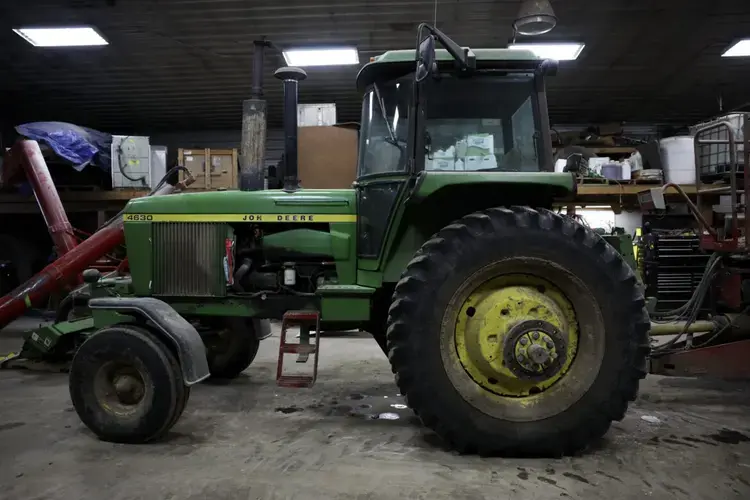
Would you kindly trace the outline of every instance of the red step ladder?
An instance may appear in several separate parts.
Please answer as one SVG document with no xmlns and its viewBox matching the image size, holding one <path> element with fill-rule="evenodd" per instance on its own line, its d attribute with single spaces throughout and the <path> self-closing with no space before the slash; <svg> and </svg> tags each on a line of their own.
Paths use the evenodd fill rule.
<svg viewBox="0 0 750 500">
<path fill-rule="evenodd" d="M 287 387 L 305 388 L 310 387 L 315 383 L 317 376 L 320 333 L 320 315 L 318 311 L 301 311 L 287 311 L 283 316 L 281 329 L 276 381 L 278 386 Z M 297 363 L 304 363 L 308 361 L 310 354 L 313 354 L 313 376 L 283 375 L 283 360 L 285 354 L 298 354 Z M 286 343 L 287 330 L 289 326 L 299 326 L 300 330 L 299 343 Z M 310 343 L 310 336 L 311 326 L 315 328 L 315 344 Z"/>
</svg>

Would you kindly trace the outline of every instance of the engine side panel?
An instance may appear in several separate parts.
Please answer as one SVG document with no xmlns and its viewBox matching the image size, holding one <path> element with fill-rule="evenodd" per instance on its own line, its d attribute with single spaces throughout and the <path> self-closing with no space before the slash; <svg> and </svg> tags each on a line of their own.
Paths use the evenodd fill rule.
<svg viewBox="0 0 750 500">
<path fill-rule="evenodd" d="M 250 238 L 256 252 L 252 259 L 254 266 L 263 266 L 253 278 L 273 277 L 273 262 L 304 261 L 307 267 L 318 262 L 336 271 L 337 283 L 356 284 L 356 208 L 353 190 L 302 190 L 294 193 L 279 191 L 242 192 L 238 191 L 193 193 L 136 199 L 129 202 L 124 215 L 125 233 L 134 291 L 139 296 L 223 296 L 227 294 L 227 277 L 224 272 L 225 240 L 231 234 L 236 235 L 238 247 L 248 234 L 258 234 Z M 238 267 L 243 258 L 237 253 Z"/>
</svg>

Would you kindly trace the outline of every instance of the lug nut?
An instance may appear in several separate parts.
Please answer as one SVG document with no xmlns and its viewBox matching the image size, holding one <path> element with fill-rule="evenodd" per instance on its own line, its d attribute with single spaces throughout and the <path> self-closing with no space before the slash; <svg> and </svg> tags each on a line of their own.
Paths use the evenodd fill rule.
<svg viewBox="0 0 750 500">
<path fill-rule="evenodd" d="M 547 340 L 546 343 L 547 348 L 552 349 L 554 346 L 553 342 L 549 340 Z"/>
<path fill-rule="evenodd" d="M 532 337 L 535 341 L 536 340 L 539 338 L 539 332 L 536 331 L 532 333 Z"/>
<path fill-rule="evenodd" d="M 528 342 L 527 338 L 523 337 L 525 338 L 521 338 L 520 341 L 521 345 L 525 346 Z"/>
<path fill-rule="evenodd" d="M 523 363 L 525 360 L 525 356 L 523 355 L 519 355 L 517 359 L 518 359 L 519 363 Z"/>
</svg>

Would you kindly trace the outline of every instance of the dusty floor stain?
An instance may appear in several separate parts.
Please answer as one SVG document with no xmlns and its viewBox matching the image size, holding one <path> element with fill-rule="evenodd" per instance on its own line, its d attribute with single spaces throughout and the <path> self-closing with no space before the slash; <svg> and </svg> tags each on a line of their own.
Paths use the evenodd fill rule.
<svg viewBox="0 0 750 500">
<path fill-rule="evenodd" d="M 750 437 L 737 431 L 728 429 L 721 429 L 718 433 L 707 436 L 719 442 L 729 444 L 737 444 L 741 443 L 750 442 Z"/>
<path fill-rule="evenodd" d="M 590 481 L 584 477 L 580 475 L 573 473 L 567 472 L 563 472 L 563 476 L 582 482 L 590 485 Z"/>
</svg>

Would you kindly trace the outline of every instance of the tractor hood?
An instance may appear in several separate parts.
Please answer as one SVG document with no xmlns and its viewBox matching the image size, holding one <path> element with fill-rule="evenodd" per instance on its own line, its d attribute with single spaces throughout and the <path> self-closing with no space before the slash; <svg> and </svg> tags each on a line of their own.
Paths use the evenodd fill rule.
<svg viewBox="0 0 750 500">
<path fill-rule="evenodd" d="M 124 221 L 183 222 L 352 222 L 356 220 L 355 192 L 349 189 L 327 190 L 310 190 L 288 192 L 277 190 L 253 191 L 233 191 L 185 193 L 134 199 L 129 202 L 125 210 Z"/>
</svg>

